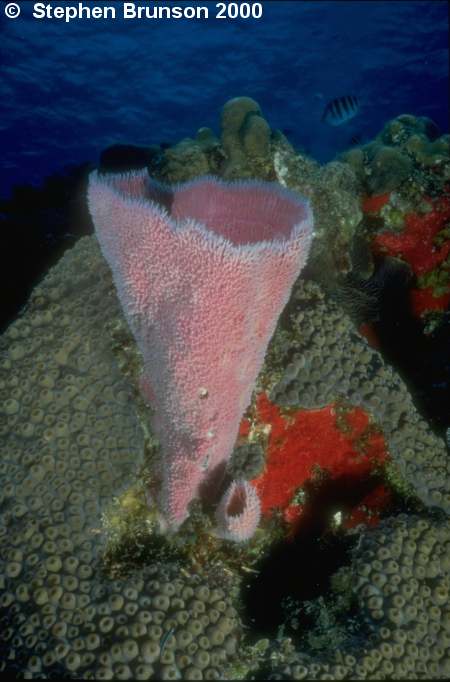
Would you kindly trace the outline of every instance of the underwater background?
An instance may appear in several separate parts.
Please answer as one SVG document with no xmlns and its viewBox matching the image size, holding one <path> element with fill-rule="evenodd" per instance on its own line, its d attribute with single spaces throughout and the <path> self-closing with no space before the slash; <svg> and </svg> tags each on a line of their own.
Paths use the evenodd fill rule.
<svg viewBox="0 0 450 682">
<path fill-rule="evenodd" d="M 100 151 L 112 143 L 143 144 L 172 143 L 195 132 L 201 124 L 218 131 L 218 112 L 226 100 L 242 94 L 255 98 L 274 128 L 287 130 L 289 139 L 319 161 L 327 161 L 347 147 L 355 134 L 367 141 L 377 133 L 385 121 L 402 113 L 430 116 L 444 133 L 448 128 L 448 3 L 423 0 L 414 2 L 304 1 L 264 0 L 262 19 L 214 20 L 75 20 L 66 25 L 60 20 L 32 20 L 32 2 L 22 2 L 22 15 L 14 21 L 0 16 L 2 41 L 1 120 L 2 169 L 0 179 L 0 196 L 7 196 L 12 186 L 19 182 L 36 182 L 68 163 L 95 162 Z M 362 108 L 357 118 L 341 128 L 331 128 L 320 121 L 326 102 L 349 93 L 358 96 Z"/>
<path fill-rule="evenodd" d="M 33 2 L 3 3 L 0 9 L 2 80 L 0 212 L 0 671 L 28 679 L 450 679 L 450 179 L 448 3 L 440 2 L 338 2 L 265 0 L 260 20 L 32 20 Z M 58 0 L 46 7 L 117 7 L 124 3 Z M 142 0 L 140 7 L 199 6 L 207 2 Z"/>
</svg>

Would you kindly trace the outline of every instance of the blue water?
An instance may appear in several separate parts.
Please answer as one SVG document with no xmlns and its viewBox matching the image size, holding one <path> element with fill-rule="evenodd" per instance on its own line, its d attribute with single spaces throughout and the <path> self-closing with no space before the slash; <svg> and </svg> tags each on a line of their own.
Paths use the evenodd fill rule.
<svg viewBox="0 0 450 682">
<path fill-rule="evenodd" d="M 67 164 L 97 160 L 100 150 L 113 143 L 146 144 L 176 141 L 206 125 L 219 132 L 220 109 L 227 99 L 244 94 L 256 98 L 272 128 L 286 129 L 289 139 L 323 162 L 345 148 L 354 133 L 369 138 L 378 132 L 386 120 L 402 113 L 431 116 L 444 132 L 448 131 L 448 11 L 446 1 L 343 1 L 263 0 L 264 16 L 258 20 L 243 20 L 79 21 L 38 20 L 31 18 L 34 2 L 18 0 L 23 13 L 14 21 L 1 16 L 2 77 L 0 87 L 2 114 L 0 124 L 2 159 L 0 194 L 6 196 L 15 183 L 39 183 L 44 177 Z M 319 121 L 328 99 L 347 94 L 356 94 L 362 103 L 361 113 L 349 123 L 334 129 Z M 208 5 L 213 15 L 215 3 L 189 0 L 183 4 Z M 166 4 L 163 0 L 141 0 L 141 5 Z M 78 5 L 70 0 L 59 0 L 52 5 Z M 100 0 L 84 0 L 84 5 L 101 5 Z M 121 2 L 103 2 L 120 10 Z"/>
</svg>

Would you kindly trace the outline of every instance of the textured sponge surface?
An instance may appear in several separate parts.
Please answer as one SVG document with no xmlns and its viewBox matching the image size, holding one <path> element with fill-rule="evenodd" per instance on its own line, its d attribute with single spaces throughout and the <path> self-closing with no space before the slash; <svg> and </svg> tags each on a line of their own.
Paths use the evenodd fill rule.
<svg viewBox="0 0 450 682">
<path fill-rule="evenodd" d="M 94 173 L 90 179 L 89 204 L 100 246 L 111 268 L 121 305 L 144 358 L 143 391 L 154 409 L 153 426 L 162 446 L 160 506 L 170 525 L 175 529 L 186 518 L 188 503 L 200 493 L 200 488 L 219 473 L 232 451 L 242 414 L 250 401 L 252 389 L 278 318 L 288 299 L 292 285 L 306 260 L 312 238 L 312 218 L 309 206 L 296 195 L 273 184 L 257 182 L 223 183 L 208 177 L 169 189 L 152 182 L 144 173 L 102 177 Z"/>
</svg>

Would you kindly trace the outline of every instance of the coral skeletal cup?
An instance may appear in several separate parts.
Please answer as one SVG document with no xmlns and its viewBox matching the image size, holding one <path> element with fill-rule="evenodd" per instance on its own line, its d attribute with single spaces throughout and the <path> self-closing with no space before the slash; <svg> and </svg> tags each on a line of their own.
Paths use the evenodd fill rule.
<svg viewBox="0 0 450 682">
<path fill-rule="evenodd" d="M 190 500 L 217 489 L 236 439 L 242 414 L 250 402 L 253 387 L 279 316 L 289 297 L 292 285 L 306 262 L 313 235 L 313 220 L 309 204 L 298 196 L 274 183 L 253 181 L 226 183 L 208 176 L 181 185 L 163 186 L 149 178 L 146 172 L 103 176 L 94 171 L 90 176 L 88 202 L 102 252 L 110 266 L 123 311 L 143 357 L 142 392 L 153 409 L 152 426 L 161 444 L 160 486 L 157 495 L 159 507 L 170 529 L 176 530 L 187 516 Z M 245 508 L 239 512 L 245 523 Z"/>
</svg>

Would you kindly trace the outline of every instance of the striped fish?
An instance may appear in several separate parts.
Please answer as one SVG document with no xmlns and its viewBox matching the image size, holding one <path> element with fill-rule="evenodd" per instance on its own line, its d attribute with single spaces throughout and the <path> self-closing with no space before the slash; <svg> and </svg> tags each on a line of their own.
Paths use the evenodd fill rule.
<svg viewBox="0 0 450 682">
<path fill-rule="evenodd" d="M 322 118 L 322 121 L 334 126 L 341 125 L 356 116 L 359 110 L 359 102 L 357 97 L 353 95 L 346 95 L 332 100 L 326 105 Z"/>
</svg>

